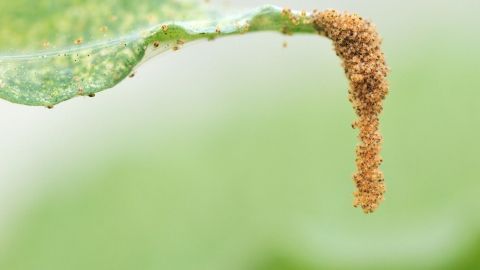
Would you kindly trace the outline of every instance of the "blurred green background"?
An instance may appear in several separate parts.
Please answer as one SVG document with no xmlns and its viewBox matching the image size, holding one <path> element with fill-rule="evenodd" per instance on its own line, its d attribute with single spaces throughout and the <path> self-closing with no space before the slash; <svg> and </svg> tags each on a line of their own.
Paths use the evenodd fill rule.
<svg viewBox="0 0 480 270">
<path fill-rule="evenodd" d="M 92 99 L 78 98 L 49 110 L 1 102 L 0 209 L 0 269 L 11 270 L 101 269 L 262 270 L 373 269 L 480 269 L 480 126 L 480 53 L 480 37 L 478 33 L 480 2 L 472 0 L 452 1 L 306 1 L 274 1 L 268 3 L 297 9 L 332 8 L 354 11 L 373 21 L 384 38 L 383 46 L 391 69 L 390 90 L 382 117 L 384 170 L 388 190 L 385 201 L 374 214 L 366 215 L 352 207 L 355 132 L 349 127 L 355 115 L 347 99 L 347 81 L 328 40 L 312 36 L 286 37 L 271 33 L 254 34 L 201 43 L 155 58 L 142 67 L 135 77 Z M 253 7 L 265 1 L 230 1 L 229 7 Z M 286 49 L 281 46 L 286 39 L 289 45 Z M 212 0 L 212 4 L 226 5 Z"/>
</svg>

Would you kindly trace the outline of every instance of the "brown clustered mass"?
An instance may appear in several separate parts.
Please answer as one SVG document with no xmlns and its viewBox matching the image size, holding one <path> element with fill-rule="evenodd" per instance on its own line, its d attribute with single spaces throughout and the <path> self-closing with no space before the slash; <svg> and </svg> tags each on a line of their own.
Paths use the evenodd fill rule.
<svg viewBox="0 0 480 270">
<path fill-rule="evenodd" d="M 384 177 L 379 168 L 382 161 L 380 154 L 382 139 L 379 129 L 379 115 L 383 109 L 382 102 L 389 91 L 386 77 L 389 71 L 385 61 L 384 55 L 380 49 L 381 39 L 371 23 L 354 14 L 342 13 L 332 10 L 321 12 L 313 12 L 314 24 L 319 32 L 325 35 L 333 41 L 336 53 L 342 59 L 345 72 L 350 82 L 349 98 L 359 118 L 353 123 L 352 127 L 359 128 L 359 135 L 360 143 L 356 149 L 356 162 L 357 170 L 353 177 L 357 189 L 354 193 L 354 207 L 361 206 L 365 213 L 372 213 L 383 199 L 385 191 Z"/>
</svg>

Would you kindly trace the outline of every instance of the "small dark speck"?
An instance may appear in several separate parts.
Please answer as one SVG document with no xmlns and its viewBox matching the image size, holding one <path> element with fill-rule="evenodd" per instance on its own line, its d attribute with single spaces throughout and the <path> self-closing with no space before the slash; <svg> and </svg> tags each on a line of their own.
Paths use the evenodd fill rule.
<svg viewBox="0 0 480 270">
<path fill-rule="evenodd" d="M 90 97 L 95 97 L 95 93 L 91 93 L 87 95 Z"/>
</svg>

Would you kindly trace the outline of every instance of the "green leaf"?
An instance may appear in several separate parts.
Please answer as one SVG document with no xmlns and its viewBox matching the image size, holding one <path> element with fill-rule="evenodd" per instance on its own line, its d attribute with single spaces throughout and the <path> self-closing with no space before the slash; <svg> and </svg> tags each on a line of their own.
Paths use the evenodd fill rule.
<svg viewBox="0 0 480 270">
<path fill-rule="evenodd" d="M 2 1 L 0 5 L 0 22 L 3 26 L 0 33 L 0 97 L 12 102 L 28 105 L 52 106 L 77 96 L 90 95 L 112 87 L 131 74 L 134 69 L 153 56 L 169 50 L 176 50 L 186 43 L 203 39 L 211 40 L 220 37 L 258 31 L 278 31 L 286 34 L 301 33 L 316 33 L 308 14 L 298 12 L 286 13 L 280 7 L 266 6 L 232 16 L 225 16 L 208 9 L 198 1 L 153 0 L 146 1 L 114 0 L 105 1 L 83 0 L 63 1 L 45 0 L 36 1 L 22 0 Z"/>
</svg>

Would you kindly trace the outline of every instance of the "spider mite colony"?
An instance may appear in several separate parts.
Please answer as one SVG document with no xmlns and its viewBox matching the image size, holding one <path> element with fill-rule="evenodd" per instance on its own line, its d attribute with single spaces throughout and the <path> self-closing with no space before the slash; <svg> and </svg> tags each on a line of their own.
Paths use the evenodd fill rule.
<svg viewBox="0 0 480 270">
<path fill-rule="evenodd" d="M 382 103 L 388 92 L 388 85 L 386 81 L 386 77 L 389 71 L 383 54 L 380 48 L 381 40 L 372 24 L 357 15 L 351 14 L 342 14 L 332 10 L 321 12 L 314 12 L 313 17 L 315 26 L 321 34 L 325 35 L 332 40 L 337 54 L 342 60 L 346 75 L 350 82 L 349 99 L 359 118 L 351 126 L 359 129 L 360 144 L 356 147 L 356 161 L 357 171 L 353 177 L 356 186 L 354 206 L 361 206 L 365 213 L 372 213 L 383 199 L 385 191 L 384 177 L 379 167 L 382 162 L 380 155 L 382 137 L 379 131 L 379 115 L 383 109 Z"/>
<path fill-rule="evenodd" d="M 84 21 L 97 20 L 101 28 L 81 28 L 66 45 L 61 38 L 57 40 L 43 41 L 43 50 L 27 55 L 0 56 L 0 97 L 15 103 L 53 108 L 54 105 L 77 96 L 86 96 L 93 97 L 96 93 L 114 86 L 125 78 L 135 76 L 134 69 L 152 57 L 168 50 L 178 51 L 184 44 L 198 40 L 212 40 L 221 37 L 260 31 L 277 31 L 288 35 L 297 33 L 318 34 L 332 40 L 336 53 L 342 61 L 345 73 L 349 81 L 349 99 L 358 117 L 351 126 L 359 129 L 359 143 L 356 149 L 356 171 L 353 177 L 356 188 L 354 195 L 354 206 L 362 208 L 366 214 L 373 212 L 383 200 L 385 191 L 384 176 L 380 169 L 382 160 L 380 156 L 382 137 L 379 131 L 379 116 L 383 109 L 382 104 L 388 92 L 387 76 L 389 71 L 380 47 L 382 41 L 373 25 L 356 14 L 342 13 L 332 10 L 307 12 L 294 11 L 273 6 L 263 6 L 237 15 L 206 19 L 200 23 L 196 21 L 167 21 L 179 15 L 175 13 L 163 13 L 162 9 L 155 8 L 161 13 L 157 16 L 165 20 L 164 24 L 144 25 L 144 9 L 134 12 L 126 8 L 124 14 L 132 14 L 132 21 L 124 25 L 111 24 L 108 28 L 102 18 L 93 14 Z M 41 22 L 46 18 L 39 16 L 38 23 L 46 36 L 51 29 L 50 24 Z M 63 19 L 66 25 L 79 26 L 79 22 L 67 16 Z M 33 38 L 29 35 L 25 36 L 20 35 L 17 39 L 11 39 L 13 49 L 23 38 Z M 105 39 L 107 33 L 113 32 L 115 27 L 118 35 Z M 167 6 L 171 1 L 157 1 Z M 63 34 L 72 36 L 68 28 Z M 288 43 L 283 43 L 283 47 L 287 47 Z"/>
</svg>

